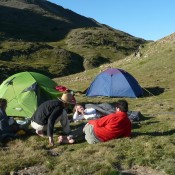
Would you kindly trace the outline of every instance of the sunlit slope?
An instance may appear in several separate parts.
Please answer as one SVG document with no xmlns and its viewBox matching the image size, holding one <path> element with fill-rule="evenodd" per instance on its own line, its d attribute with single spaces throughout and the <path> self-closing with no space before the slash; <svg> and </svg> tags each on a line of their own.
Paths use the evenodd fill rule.
<svg viewBox="0 0 175 175">
<path fill-rule="evenodd" d="M 74 89 L 78 90 L 82 90 L 87 87 L 88 87 L 89 83 L 94 79 L 96 75 L 108 67 L 120 68 L 125 70 L 132 74 L 138 81 L 142 87 L 154 87 L 159 86 L 163 88 L 167 89 L 171 88 L 175 86 L 175 82 L 174 80 L 175 74 L 174 69 L 175 71 L 175 63 L 174 65 L 175 57 L 175 34 L 173 34 L 160 40 L 156 42 L 147 44 L 144 48 L 140 48 L 139 52 L 141 56 L 138 56 L 134 54 L 125 58 L 124 60 L 120 60 L 112 63 L 111 64 L 107 64 L 94 69 L 83 72 L 84 73 L 75 74 L 66 77 L 55 79 L 57 81 L 61 83 L 69 86 Z"/>
</svg>

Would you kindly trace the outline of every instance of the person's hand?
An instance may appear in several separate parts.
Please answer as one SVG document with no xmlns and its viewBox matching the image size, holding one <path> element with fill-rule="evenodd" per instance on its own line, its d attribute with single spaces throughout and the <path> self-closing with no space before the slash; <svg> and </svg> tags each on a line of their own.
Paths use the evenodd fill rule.
<svg viewBox="0 0 175 175">
<path fill-rule="evenodd" d="M 83 115 L 85 115 L 84 108 L 81 108 L 80 113 Z"/>
<path fill-rule="evenodd" d="M 53 137 L 50 137 L 49 135 L 49 144 L 52 146 L 54 146 L 54 142 Z"/>
<path fill-rule="evenodd" d="M 83 130 L 83 134 L 85 132 L 85 128 L 90 124 L 88 123 L 84 126 Z"/>
<path fill-rule="evenodd" d="M 82 112 L 81 110 L 81 114 L 84 115 L 85 115 L 84 109 Z"/>
<path fill-rule="evenodd" d="M 78 108 L 76 106 L 75 112 L 78 113 Z"/>
</svg>

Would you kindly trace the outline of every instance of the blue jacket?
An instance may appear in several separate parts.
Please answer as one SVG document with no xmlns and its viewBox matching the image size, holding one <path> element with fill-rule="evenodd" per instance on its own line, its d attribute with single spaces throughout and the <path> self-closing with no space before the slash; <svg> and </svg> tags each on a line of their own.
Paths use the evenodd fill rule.
<svg viewBox="0 0 175 175">
<path fill-rule="evenodd" d="M 8 116 L 7 116 L 5 111 L 3 110 L 5 109 L 0 108 L 0 134 L 10 132 L 10 127 L 8 121 L 9 120 Z"/>
</svg>

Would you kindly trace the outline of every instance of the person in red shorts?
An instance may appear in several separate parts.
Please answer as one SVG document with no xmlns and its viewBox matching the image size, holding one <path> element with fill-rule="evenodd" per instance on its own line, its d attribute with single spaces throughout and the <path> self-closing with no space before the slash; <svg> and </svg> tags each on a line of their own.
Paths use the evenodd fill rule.
<svg viewBox="0 0 175 175">
<path fill-rule="evenodd" d="M 83 130 L 85 134 L 85 140 L 90 144 L 94 144 L 100 142 L 105 142 L 114 139 L 122 137 L 130 137 L 131 135 L 131 123 L 127 115 L 128 107 L 128 102 L 125 100 L 118 100 L 118 102 L 116 104 L 116 112 L 103 117 L 95 120 L 91 120 L 87 123 L 83 129 Z"/>
</svg>

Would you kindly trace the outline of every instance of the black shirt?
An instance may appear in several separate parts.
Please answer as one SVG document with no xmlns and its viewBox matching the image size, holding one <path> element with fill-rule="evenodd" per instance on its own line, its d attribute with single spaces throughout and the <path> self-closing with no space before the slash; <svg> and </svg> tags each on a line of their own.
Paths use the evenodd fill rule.
<svg viewBox="0 0 175 175">
<path fill-rule="evenodd" d="M 47 101 L 41 104 L 35 112 L 32 117 L 32 120 L 37 123 L 41 125 L 48 125 L 47 128 L 47 134 L 48 136 L 52 136 L 53 134 L 54 125 L 56 120 L 62 113 L 64 108 L 63 103 L 62 101 L 56 100 L 50 100 L 48 101 Z"/>
</svg>

